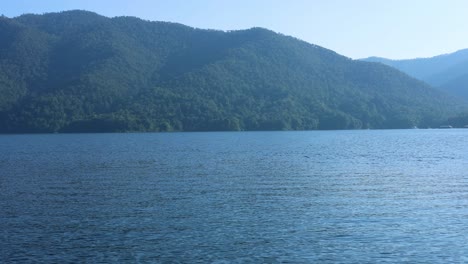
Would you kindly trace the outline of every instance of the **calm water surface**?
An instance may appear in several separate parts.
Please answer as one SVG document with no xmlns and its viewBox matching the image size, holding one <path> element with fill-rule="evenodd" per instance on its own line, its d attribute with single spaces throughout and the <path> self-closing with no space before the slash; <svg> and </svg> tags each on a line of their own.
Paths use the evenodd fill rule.
<svg viewBox="0 0 468 264">
<path fill-rule="evenodd" d="M 259 132 L 213 133 L 32 135 L 0 135 L 0 262 L 83 262 L 240 263 L 282 262 L 297 263 L 365 263 L 388 262 L 429 263 L 468 262 L 468 130 L 446 130 L 336 131 L 308 132 Z"/>
</svg>

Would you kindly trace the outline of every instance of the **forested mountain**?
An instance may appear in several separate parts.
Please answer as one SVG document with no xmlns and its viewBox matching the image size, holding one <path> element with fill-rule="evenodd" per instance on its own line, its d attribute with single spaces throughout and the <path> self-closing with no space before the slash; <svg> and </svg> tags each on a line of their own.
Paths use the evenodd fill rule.
<svg viewBox="0 0 468 264">
<path fill-rule="evenodd" d="M 261 28 L 226 32 L 222 31 L 197 29 L 174 23 L 144 21 L 133 17 L 107 18 L 87 11 L 69 11 L 40 15 L 25 15 L 14 18 L 0 17 L 0 133 L 45 132 L 167 131 L 254 130 L 381 128 L 405 128 L 415 126 L 430 126 L 464 108 L 463 104 L 392 68 L 381 64 L 352 60 L 329 50 Z"/>
<path fill-rule="evenodd" d="M 468 101 L 468 49 L 464 49 L 453 53 L 437 56 L 430 58 L 425 58 L 402 60 L 392 60 L 376 57 L 367 58 L 362 60 L 373 62 L 379 62 L 396 68 L 416 78 L 424 81 L 433 86 L 453 95 L 461 97 Z"/>
</svg>

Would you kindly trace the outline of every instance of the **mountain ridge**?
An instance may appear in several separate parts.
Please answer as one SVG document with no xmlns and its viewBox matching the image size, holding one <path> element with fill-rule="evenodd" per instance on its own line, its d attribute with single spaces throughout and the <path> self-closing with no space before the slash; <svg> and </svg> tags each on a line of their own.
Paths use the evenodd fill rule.
<svg viewBox="0 0 468 264">
<path fill-rule="evenodd" d="M 232 31 L 206 30 L 169 22 L 151 22 L 131 17 L 108 18 L 88 11 L 69 11 L 42 15 L 25 15 L 14 18 L 0 18 L 0 133 L 48 132 L 176 131 L 239 130 L 281 130 L 379 128 L 403 128 L 415 126 L 430 126 L 465 108 L 464 103 L 438 92 L 427 85 L 387 66 L 352 60 L 335 52 L 301 40 L 261 28 Z"/>
<path fill-rule="evenodd" d="M 439 55 L 434 57 L 399 60 L 394 60 L 378 57 L 370 57 L 361 60 L 365 61 L 374 62 L 379 62 L 405 72 L 411 76 L 424 81 L 440 90 L 451 94 L 455 96 L 459 96 L 468 101 L 468 49 L 463 49 L 452 53 Z"/>
</svg>

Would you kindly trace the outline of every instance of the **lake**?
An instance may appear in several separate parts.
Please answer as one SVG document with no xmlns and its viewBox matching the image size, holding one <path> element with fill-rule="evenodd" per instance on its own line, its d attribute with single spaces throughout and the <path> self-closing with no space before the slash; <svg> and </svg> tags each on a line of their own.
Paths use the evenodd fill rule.
<svg viewBox="0 0 468 264">
<path fill-rule="evenodd" d="M 46 262 L 50 263 L 91 262 L 220 263 L 365 263 L 388 262 L 431 263 L 468 262 L 468 130 L 458 129 L 436 130 L 416 130 L 371 130 L 349 131 L 186 133 L 9 135 L 0 135 L 0 262 Z"/>
</svg>

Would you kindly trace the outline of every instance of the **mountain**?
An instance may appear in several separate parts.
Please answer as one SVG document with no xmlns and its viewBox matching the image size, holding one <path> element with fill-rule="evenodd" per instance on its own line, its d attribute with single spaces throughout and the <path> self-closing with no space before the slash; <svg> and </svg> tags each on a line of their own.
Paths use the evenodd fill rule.
<svg viewBox="0 0 468 264">
<path fill-rule="evenodd" d="M 376 57 L 372 57 L 362 60 L 372 62 L 379 62 L 391 66 L 400 70 L 415 78 L 422 80 L 435 87 L 441 90 L 451 94 L 468 100 L 468 49 L 464 49 L 453 53 L 438 56 L 430 58 L 425 58 L 402 60 L 392 60 Z"/>
<path fill-rule="evenodd" d="M 84 10 L 38 15 L 29 14 L 14 18 L 0 17 L 0 133 L 82 132 L 147 131 L 269 130 L 340 129 L 365 128 L 405 128 L 415 126 L 431 126 L 465 108 L 464 104 L 399 71 L 381 64 L 352 60 L 324 48 L 261 28 L 233 31 L 202 30 L 174 23 L 145 21 L 134 17 L 107 18 Z"/>
</svg>

